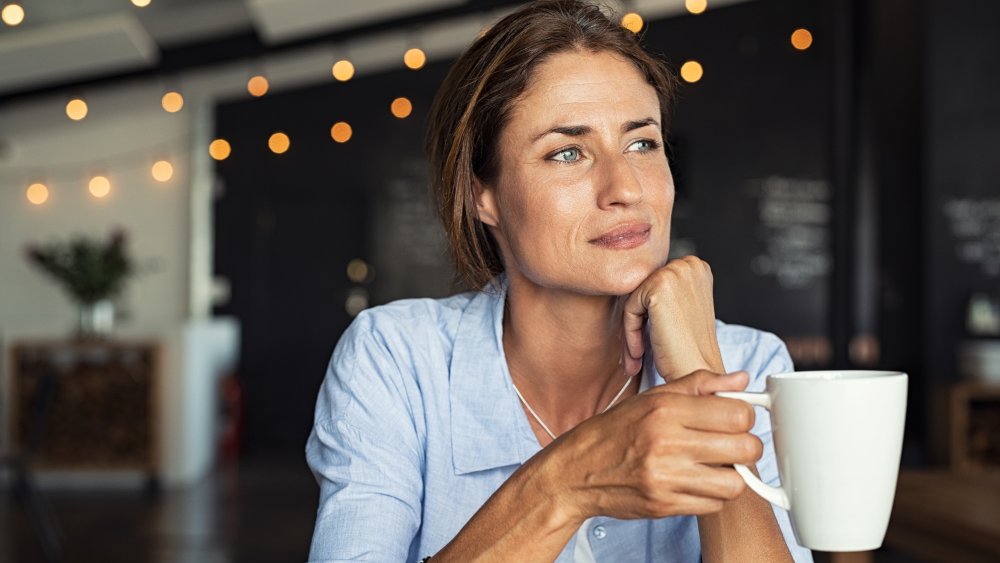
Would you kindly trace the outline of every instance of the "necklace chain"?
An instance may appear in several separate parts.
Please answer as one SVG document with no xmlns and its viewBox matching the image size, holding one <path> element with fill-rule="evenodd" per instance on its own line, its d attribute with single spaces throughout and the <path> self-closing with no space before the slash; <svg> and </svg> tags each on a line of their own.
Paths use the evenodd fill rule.
<svg viewBox="0 0 1000 563">
<path fill-rule="evenodd" d="M 534 409 L 530 405 L 526 400 L 516 385 L 512 380 L 512 385 L 518 397 L 527 410 L 549 436 L 554 440 L 557 439 L 555 435 L 541 419 Z M 634 376 L 629 376 L 626 382 L 615 396 L 605 408 L 600 412 L 602 414 L 608 411 L 624 393 L 632 381 Z"/>
</svg>

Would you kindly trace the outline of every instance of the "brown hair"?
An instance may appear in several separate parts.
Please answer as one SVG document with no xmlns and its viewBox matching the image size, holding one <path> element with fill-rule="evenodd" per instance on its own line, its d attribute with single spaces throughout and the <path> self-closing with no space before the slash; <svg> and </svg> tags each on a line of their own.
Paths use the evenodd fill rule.
<svg viewBox="0 0 1000 563">
<path fill-rule="evenodd" d="M 478 217 L 473 186 L 474 176 L 488 183 L 496 179 L 499 165 L 498 140 L 514 103 L 527 87 L 534 68 L 554 54 L 576 49 L 611 52 L 634 64 L 657 93 L 661 111 L 661 123 L 666 127 L 668 110 L 675 87 L 675 79 L 660 60 L 645 51 L 634 34 L 613 21 L 595 4 L 581 0 L 543 0 L 531 4 L 503 18 L 475 41 L 453 66 L 438 92 L 431 109 L 426 139 L 432 187 L 458 274 L 472 288 L 479 289 L 504 269 L 498 246 Z"/>
</svg>

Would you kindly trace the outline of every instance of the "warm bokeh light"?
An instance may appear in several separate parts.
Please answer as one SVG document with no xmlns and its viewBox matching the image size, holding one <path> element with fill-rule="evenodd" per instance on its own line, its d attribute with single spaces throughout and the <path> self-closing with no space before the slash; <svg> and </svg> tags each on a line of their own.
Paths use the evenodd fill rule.
<svg viewBox="0 0 1000 563">
<path fill-rule="evenodd" d="M 231 147 L 229 142 L 220 138 L 212 141 L 209 146 L 209 153 L 212 158 L 218 161 L 226 160 L 231 155 Z"/>
<path fill-rule="evenodd" d="M 172 164 L 166 160 L 159 160 L 154 163 L 151 170 L 152 177 L 159 182 L 167 182 L 172 178 L 174 170 Z"/>
<path fill-rule="evenodd" d="M 151 0 L 131 0 L 131 1 L 135 6 L 140 7 L 144 7 L 148 6 L 151 2 Z"/>
<path fill-rule="evenodd" d="M 74 98 L 67 103 L 66 108 L 66 113 L 69 118 L 75 121 L 81 120 L 85 118 L 88 112 L 88 107 L 85 101 L 79 98 Z"/>
<path fill-rule="evenodd" d="M 354 76 L 355 70 L 354 65 L 348 60 L 343 59 L 337 61 L 332 67 L 332 74 L 336 80 L 344 82 L 349 80 Z"/>
<path fill-rule="evenodd" d="M 24 10 L 19 4 L 7 4 L 0 12 L 0 19 L 9 26 L 17 26 L 23 22 L 25 14 Z"/>
<path fill-rule="evenodd" d="M 352 128 L 347 122 L 336 122 L 331 128 L 331 136 L 333 140 L 339 143 L 346 143 L 352 136 Z"/>
<path fill-rule="evenodd" d="M 702 13 L 706 11 L 707 7 L 707 0 L 685 0 L 685 6 L 689 13 L 697 15 Z"/>
<path fill-rule="evenodd" d="M 391 104 L 391 111 L 394 116 L 401 119 L 408 117 L 412 111 L 412 104 L 408 98 L 400 97 L 393 100 Z"/>
<path fill-rule="evenodd" d="M 801 28 L 794 31 L 791 36 L 791 43 L 796 50 L 806 50 L 813 44 L 813 38 L 811 32 L 806 29 Z"/>
<path fill-rule="evenodd" d="M 347 275 L 350 280 L 355 283 L 363 283 L 368 279 L 369 273 L 369 265 L 362 259 L 352 259 L 347 266 Z"/>
<path fill-rule="evenodd" d="M 173 91 L 169 91 L 162 96 L 161 103 L 164 110 L 170 113 L 175 113 L 181 110 L 184 104 L 184 98 L 179 92 Z"/>
<path fill-rule="evenodd" d="M 698 82 L 702 78 L 704 73 L 702 65 L 699 62 L 691 60 L 684 63 L 681 67 L 680 72 L 681 78 L 687 82 L 692 83 Z"/>
<path fill-rule="evenodd" d="M 276 132 L 269 137 L 268 144 L 270 150 L 276 154 L 282 154 L 288 151 L 290 147 L 290 140 L 287 134 L 280 132 Z"/>
<path fill-rule="evenodd" d="M 253 96 L 260 97 L 266 94 L 269 88 L 269 82 L 263 75 L 255 75 L 248 80 L 247 87 L 248 92 Z"/>
<path fill-rule="evenodd" d="M 411 48 L 404 53 L 404 64 L 409 68 L 415 70 L 422 68 L 426 62 L 426 55 L 420 48 Z"/>
<path fill-rule="evenodd" d="M 111 184 L 107 176 L 97 175 L 92 177 L 88 185 L 89 191 L 95 198 L 102 198 L 108 195 L 111 189 Z"/>
<path fill-rule="evenodd" d="M 33 183 L 27 188 L 26 195 L 29 202 L 36 205 L 40 205 L 46 202 L 49 197 L 49 190 L 44 184 L 38 183 Z"/>
<path fill-rule="evenodd" d="M 638 14 L 630 11 L 621 18 L 621 25 L 633 33 L 638 33 L 642 28 L 644 24 L 642 17 Z"/>
</svg>

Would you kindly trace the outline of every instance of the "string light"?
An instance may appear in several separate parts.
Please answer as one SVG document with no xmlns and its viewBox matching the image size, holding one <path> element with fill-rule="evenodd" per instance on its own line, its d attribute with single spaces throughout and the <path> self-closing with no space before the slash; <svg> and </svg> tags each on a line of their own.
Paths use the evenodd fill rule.
<svg viewBox="0 0 1000 563">
<path fill-rule="evenodd" d="M 164 94 L 161 100 L 161 104 L 164 110 L 170 113 L 175 113 L 181 110 L 184 104 L 184 98 L 178 91 L 169 91 Z"/>
<path fill-rule="evenodd" d="M 685 6 L 689 13 L 696 15 L 701 14 L 705 12 L 707 8 L 707 0 L 685 0 Z"/>
<path fill-rule="evenodd" d="M 345 143 L 350 140 L 353 132 L 351 126 L 345 122 L 336 122 L 331 128 L 331 136 L 334 141 L 338 143 Z"/>
<path fill-rule="evenodd" d="M 69 101 L 66 106 L 66 113 L 69 118 L 75 121 L 79 121 L 85 118 L 88 113 L 88 107 L 85 101 L 80 98 L 74 98 Z"/>
<path fill-rule="evenodd" d="M 270 150 L 276 154 L 282 154 L 288 151 L 290 147 L 290 139 L 284 132 L 276 132 L 269 137 L 268 144 Z"/>
<path fill-rule="evenodd" d="M 25 15 L 24 9 L 18 4 L 13 3 L 5 6 L 0 13 L 0 19 L 9 26 L 13 27 L 19 25 L 23 22 Z"/>
<path fill-rule="evenodd" d="M 796 49 L 802 51 L 806 50 L 811 47 L 813 40 L 811 32 L 803 28 L 799 28 L 792 33 L 790 38 L 792 46 Z"/>
<path fill-rule="evenodd" d="M 35 205 L 40 205 L 46 202 L 49 197 L 49 190 L 43 183 L 32 183 L 26 191 L 26 196 L 29 202 Z"/>
<path fill-rule="evenodd" d="M 639 33 L 641 30 L 644 24 L 642 17 L 638 14 L 634 12 L 630 12 L 621 17 L 621 25 L 633 33 Z"/>
<path fill-rule="evenodd" d="M 151 172 L 153 178 L 157 181 L 163 183 L 169 181 L 173 176 L 174 171 L 171 163 L 166 160 L 158 160 L 152 165 Z"/>
<path fill-rule="evenodd" d="M 691 60 L 686 62 L 681 66 L 680 73 L 682 79 L 690 83 L 695 83 L 701 80 L 704 73 L 702 65 L 699 62 Z"/>
<path fill-rule="evenodd" d="M 88 184 L 89 192 L 96 198 L 102 198 L 110 194 L 111 184 L 107 176 L 97 175 L 92 177 Z"/>
<path fill-rule="evenodd" d="M 145 7 L 151 4 L 151 0 L 131 0 L 132 3 L 137 7 Z"/>
<path fill-rule="evenodd" d="M 409 99 L 402 97 L 397 97 L 391 104 L 391 113 L 396 117 L 402 119 L 408 117 L 412 111 L 412 104 Z"/>
<path fill-rule="evenodd" d="M 259 75 L 255 75 L 250 78 L 247 83 L 247 89 L 250 94 L 255 97 L 260 97 L 265 95 L 269 89 L 269 83 L 265 76 Z"/>
<path fill-rule="evenodd" d="M 231 147 L 229 142 L 224 139 L 219 138 L 212 141 L 209 146 L 209 153 L 212 158 L 218 161 L 226 160 L 231 154 Z"/>
<path fill-rule="evenodd" d="M 426 54 L 420 48 L 411 48 L 405 52 L 403 60 L 406 67 L 413 70 L 417 70 L 423 67 L 426 62 Z"/>
<path fill-rule="evenodd" d="M 336 80 L 343 82 L 350 80 L 354 76 L 355 70 L 354 65 L 349 61 L 345 59 L 340 59 L 332 67 L 332 74 Z"/>
</svg>

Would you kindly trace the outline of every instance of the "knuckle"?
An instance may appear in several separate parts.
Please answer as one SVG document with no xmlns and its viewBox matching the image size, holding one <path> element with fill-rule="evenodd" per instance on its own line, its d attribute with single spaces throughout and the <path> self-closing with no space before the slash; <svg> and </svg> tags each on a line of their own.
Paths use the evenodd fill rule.
<svg viewBox="0 0 1000 563">
<path fill-rule="evenodd" d="M 727 499 L 732 500 L 743 494 L 747 487 L 746 483 L 743 480 L 735 471 L 730 472 L 725 482 L 723 493 Z"/>
<path fill-rule="evenodd" d="M 755 421 L 755 414 L 751 406 L 745 403 L 737 402 L 735 408 L 731 412 L 731 422 L 735 430 L 741 432 L 749 432 L 752 428 Z"/>
<path fill-rule="evenodd" d="M 750 435 L 745 435 L 740 437 L 737 449 L 737 453 L 739 457 L 740 462 L 746 464 L 751 464 L 756 462 L 761 456 L 763 452 L 763 444 L 756 436 Z"/>
</svg>

